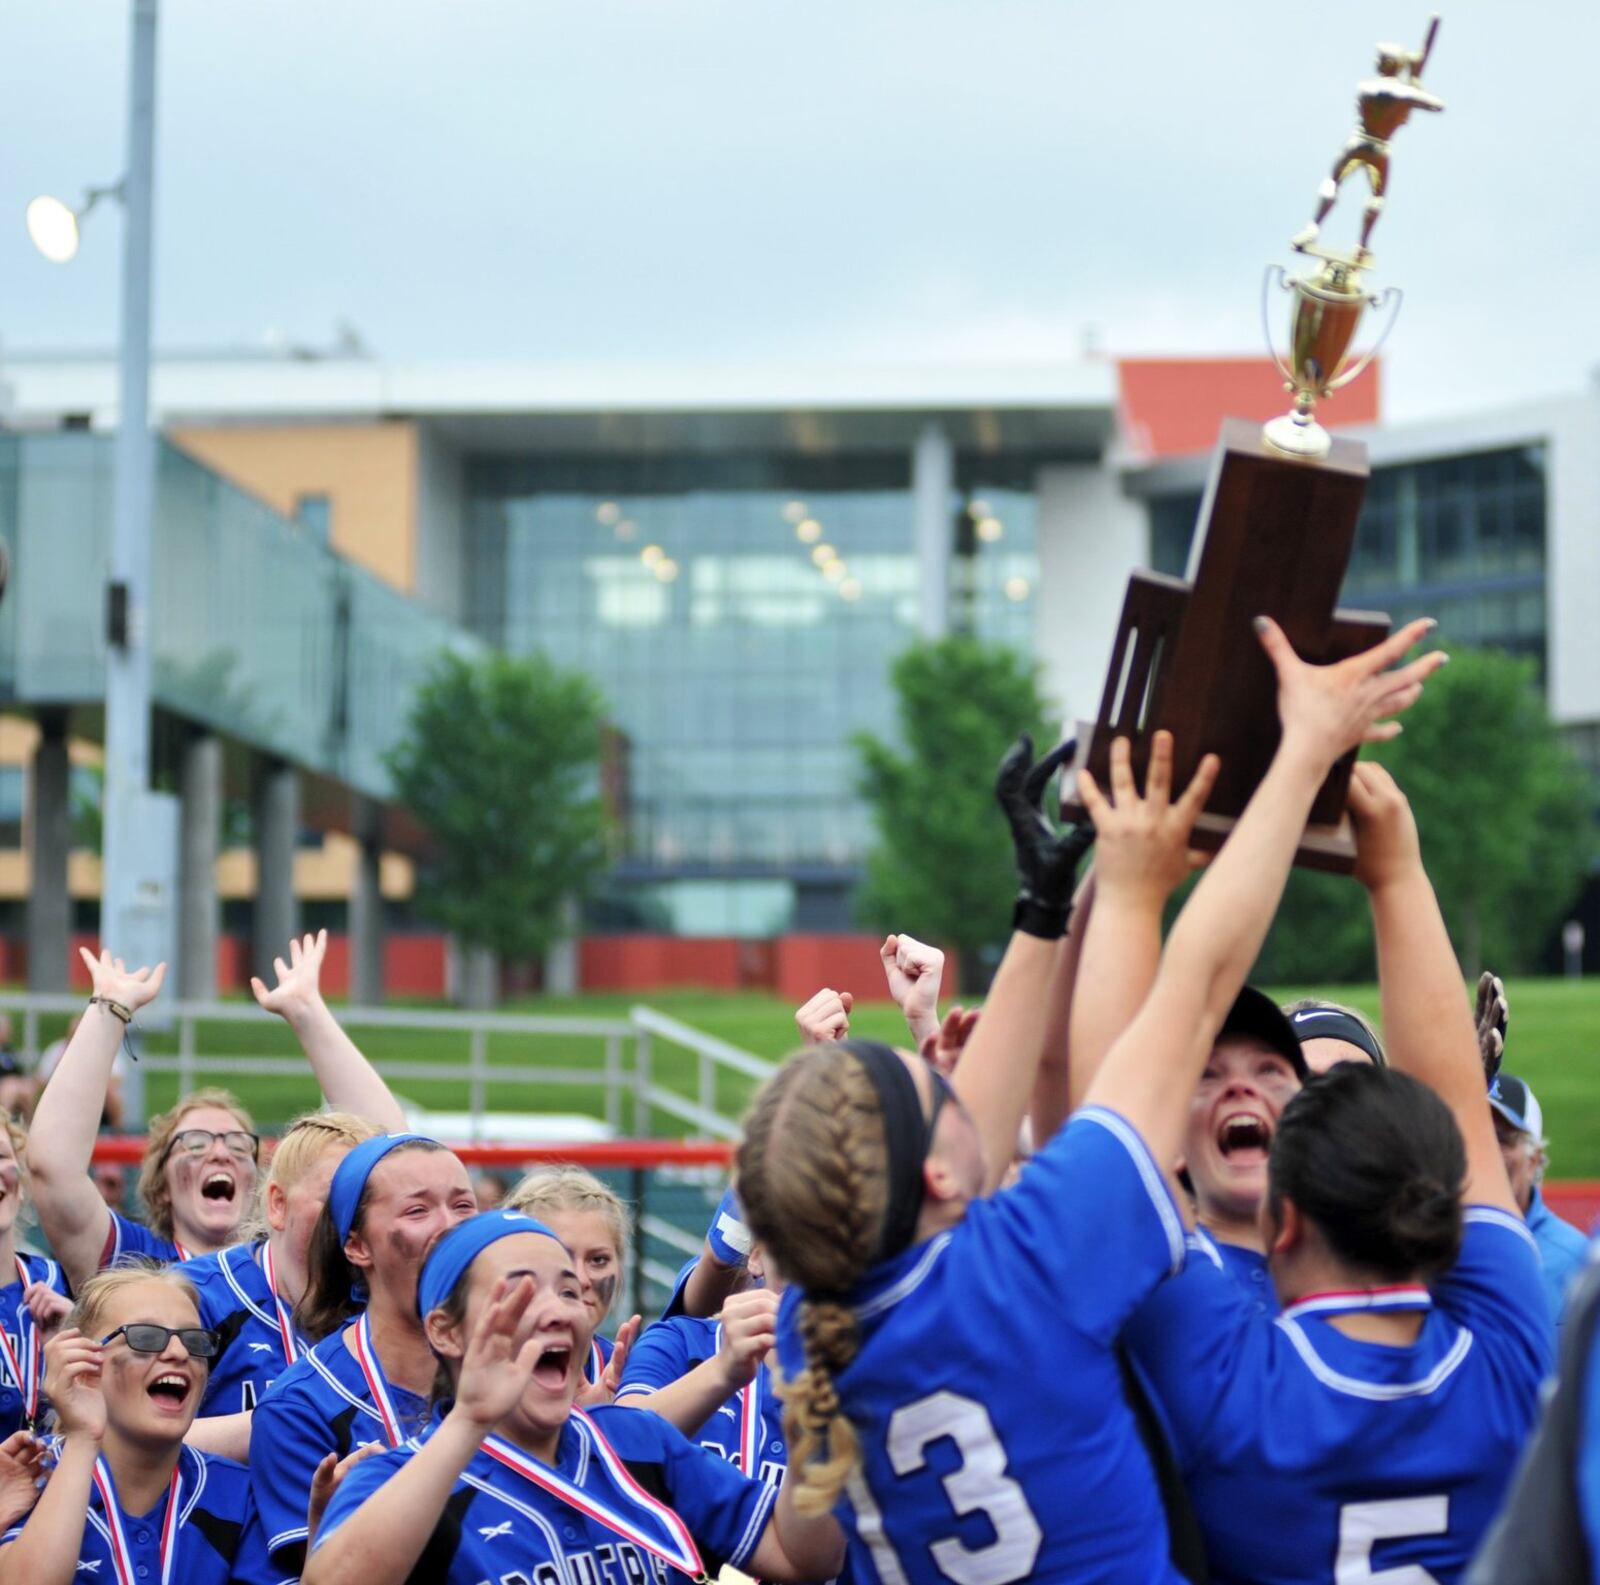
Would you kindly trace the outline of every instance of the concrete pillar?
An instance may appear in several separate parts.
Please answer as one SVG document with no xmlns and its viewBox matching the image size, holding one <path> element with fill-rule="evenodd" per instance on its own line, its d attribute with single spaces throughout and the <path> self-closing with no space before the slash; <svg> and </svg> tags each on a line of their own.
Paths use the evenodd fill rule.
<svg viewBox="0 0 1600 1585">
<path fill-rule="evenodd" d="M 489 1010 L 497 1005 L 499 998 L 500 967 L 497 955 L 490 949 L 458 941 L 457 966 L 458 971 L 457 998 L 463 1008 L 474 1011 Z"/>
<path fill-rule="evenodd" d="M 937 423 L 927 424 L 913 447 L 911 478 L 919 595 L 919 632 L 924 639 L 942 638 L 948 630 L 948 586 L 951 549 L 954 472 L 954 451 L 948 435 Z"/>
<path fill-rule="evenodd" d="M 286 953 L 289 940 L 299 932 L 299 911 L 293 875 L 299 820 L 299 788 L 297 771 L 293 766 L 277 760 L 264 760 L 259 767 L 254 806 L 255 838 L 258 876 L 254 915 L 252 958 L 255 972 L 273 984 L 272 959 Z"/>
<path fill-rule="evenodd" d="M 367 799 L 356 799 L 352 833 L 358 847 L 349 900 L 350 996 L 355 1005 L 375 1006 L 383 1002 L 385 922 L 380 883 L 381 846 L 380 821 L 377 806 Z"/>
<path fill-rule="evenodd" d="M 183 745 L 180 766 L 180 813 L 177 989 L 180 996 L 193 1000 L 211 1000 L 217 995 L 216 964 L 220 925 L 220 904 L 216 883 L 216 866 L 220 845 L 223 793 L 223 757 L 221 740 L 211 733 L 195 733 Z"/>
<path fill-rule="evenodd" d="M 575 995 L 580 991 L 582 917 L 581 910 L 572 898 L 563 899 L 560 909 L 561 927 L 560 938 L 552 943 L 545 956 L 543 967 L 543 988 L 547 993 L 561 995 Z"/>
<path fill-rule="evenodd" d="M 31 880 L 26 909 L 29 991 L 64 992 L 68 989 L 68 955 L 70 946 L 71 902 L 68 887 L 68 859 L 70 844 L 70 768 L 67 743 L 67 712 L 52 709 L 39 714 L 40 737 L 31 768 L 29 795 Z"/>
</svg>

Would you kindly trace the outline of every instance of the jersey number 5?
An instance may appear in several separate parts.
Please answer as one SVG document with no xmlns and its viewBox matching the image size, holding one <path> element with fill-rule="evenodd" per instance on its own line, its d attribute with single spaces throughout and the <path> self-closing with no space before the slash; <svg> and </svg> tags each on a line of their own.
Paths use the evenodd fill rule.
<svg viewBox="0 0 1600 1585">
<path fill-rule="evenodd" d="M 947 1437 L 954 1442 L 962 1457 L 961 1466 L 940 1478 L 948 1500 L 958 1517 L 982 1512 L 995 1533 L 995 1540 L 973 1549 L 953 1535 L 932 1543 L 928 1550 L 941 1573 L 956 1585 L 1010 1585 L 1031 1575 L 1043 1535 L 1018 1483 L 1006 1475 L 1007 1459 L 987 1411 L 981 1403 L 945 1390 L 895 1410 L 888 1423 L 887 1452 L 896 1476 L 909 1476 L 925 1468 L 928 1444 Z M 882 1516 L 858 1470 L 847 1489 L 856 1512 L 858 1533 L 869 1549 L 883 1585 L 907 1585 L 905 1571 L 884 1532 Z"/>
<path fill-rule="evenodd" d="M 1417 1563 L 1373 1571 L 1371 1555 L 1375 1542 L 1446 1534 L 1448 1527 L 1448 1498 L 1442 1495 L 1344 1505 L 1341 1509 L 1338 1549 L 1334 1573 L 1335 1585 L 1436 1585 L 1435 1577 Z"/>
</svg>

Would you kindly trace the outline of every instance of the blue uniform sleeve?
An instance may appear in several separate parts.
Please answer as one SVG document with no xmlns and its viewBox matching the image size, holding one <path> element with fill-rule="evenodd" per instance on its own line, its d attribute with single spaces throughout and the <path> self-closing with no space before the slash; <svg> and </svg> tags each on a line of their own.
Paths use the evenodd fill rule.
<svg viewBox="0 0 1600 1585">
<path fill-rule="evenodd" d="M 253 1492 L 249 1495 L 245 1518 L 231 1568 L 230 1585 L 282 1585 L 284 1578 L 283 1570 L 274 1566 L 271 1559 L 258 1507 Z"/>
<path fill-rule="evenodd" d="M 659 1321 L 644 1329 L 628 1356 L 617 1398 L 651 1393 L 678 1380 L 699 1361 L 691 1351 L 687 1318 L 676 1318 L 666 1321 Z"/>
<path fill-rule="evenodd" d="M 1229 1272 L 1204 1236 L 1190 1235 L 1188 1260 L 1180 1276 L 1157 1287 L 1130 1317 L 1121 1337 L 1136 1371 L 1150 1391 L 1180 1465 L 1191 1470 L 1202 1460 L 1206 1446 L 1223 1422 L 1229 1392 L 1245 1378 L 1240 1364 L 1273 1322 Z M 1259 1413 L 1261 1401 L 1257 1397 L 1252 1413 Z"/>
<path fill-rule="evenodd" d="M 360 1506 L 370 1496 L 400 1469 L 404 1467 L 410 1456 L 409 1449 L 399 1449 L 368 1457 L 349 1471 L 333 1494 L 319 1528 L 313 1551 L 320 1547 Z"/>
<path fill-rule="evenodd" d="M 649 1411 L 631 1410 L 625 1412 L 653 1421 L 662 1445 L 664 1469 L 671 1505 L 681 1516 L 706 1558 L 708 1572 L 715 1576 L 718 1560 L 744 1571 L 770 1519 L 778 1488 L 747 1477 L 719 1454 L 692 1443 L 667 1422 Z"/>
<path fill-rule="evenodd" d="M 700 1256 L 696 1255 L 684 1263 L 674 1280 L 672 1289 L 661 1315 L 662 1320 L 670 1319 L 676 1316 L 684 1314 L 684 1302 L 687 1283 L 690 1276 L 698 1264 Z"/>
<path fill-rule="evenodd" d="M 1162 1174 L 1138 1132 L 1121 1116 L 1103 1107 L 1082 1108 L 1025 1168 L 1016 1187 L 973 1204 L 967 1214 L 971 1252 L 988 1282 L 996 1271 L 1021 1271 L 1055 1295 L 1060 1320 L 1103 1347 L 1114 1342 L 1128 1316 L 1163 1279 L 1183 1268 L 1186 1253 L 1182 1219 Z"/>
<path fill-rule="evenodd" d="M 328 1417 L 299 1392 L 267 1394 L 252 1415 L 249 1460 L 251 1482 L 268 1551 L 279 1564 L 298 1570 L 307 1534 L 307 1509 L 313 1477 L 318 1464 L 329 1451 L 340 1451 L 335 1428 Z M 370 1459 L 351 1472 L 352 1476 L 374 1461 Z"/>
<path fill-rule="evenodd" d="M 102 1269 L 110 1267 L 129 1257 L 143 1257 L 170 1264 L 178 1260 L 179 1252 L 175 1243 L 154 1233 L 148 1228 L 114 1210 L 110 1212 L 112 1228 L 101 1262 Z"/>
<path fill-rule="evenodd" d="M 1545 1291 L 1542 1268 L 1535 1240 L 1522 1219 L 1499 1208 L 1472 1205 L 1465 1209 L 1461 1253 L 1450 1271 L 1430 1285 L 1436 1307 L 1467 1327 L 1478 1345 L 1496 1360 L 1496 1384 L 1522 1392 L 1538 1386 L 1554 1369 L 1555 1331 Z"/>
</svg>

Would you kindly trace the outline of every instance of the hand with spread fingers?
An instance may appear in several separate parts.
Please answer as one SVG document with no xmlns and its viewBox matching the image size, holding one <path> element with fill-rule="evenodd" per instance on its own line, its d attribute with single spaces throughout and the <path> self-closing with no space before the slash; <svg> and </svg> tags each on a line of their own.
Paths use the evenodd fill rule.
<svg viewBox="0 0 1600 1585">
<path fill-rule="evenodd" d="M 91 977 L 94 996 L 118 1004 L 135 1014 L 158 995 L 165 978 L 166 963 L 129 970 L 121 958 L 114 958 L 109 951 L 102 951 L 97 957 L 81 946 L 78 952 Z"/>
<path fill-rule="evenodd" d="M 1193 827 L 1214 785 L 1221 761 L 1214 755 L 1206 754 L 1180 798 L 1171 800 L 1173 740 L 1169 731 L 1158 731 L 1152 740 L 1144 794 L 1141 798 L 1133 773 L 1129 739 L 1117 738 L 1110 752 L 1109 797 L 1086 769 L 1078 774 L 1079 794 L 1094 823 L 1097 835 L 1095 866 L 1097 896 L 1116 894 L 1161 906 L 1201 859 L 1188 848 Z"/>
<path fill-rule="evenodd" d="M 1486 970 L 1480 978 L 1477 989 L 1476 1022 L 1480 1055 L 1483 1065 L 1486 1084 L 1492 1087 L 1499 1073 L 1503 1059 L 1509 1020 L 1509 1009 L 1504 986 L 1500 978 Z"/>
<path fill-rule="evenodd" d="M 30 1512 L 36 1503 L 49 1467 L 48 1447 L 44 1440 L 25 1430 L 19 1430 L 0 1443 L 0 1522 L 8 1528 L 17 1524 Z"/>
<path fill-rule="evenodd" d="M 1278 677 L 1277 701 L 1285 748 L 1302 752 L 1307 758 L 1329 766 L 1361 743 L 1388 741 L 1401 734 L 1401 723 L 1390 718 L 1405 712 L 1421 695 L 1426 679 L 1449 659 L 1443 651 L 1431 651 L 1404 665 L 1395 665 L 1416 645 L 1437 628 L 1433 619 L 1417 619 L 1369 650 L 1331 665 L 1316 665 L 1300 660 L 1280 626 L 1267 616 L 1255 620 L 1257 635 Z"/>
<path fill-rule="evenodd" d="M 585 1408 L 613 1403 L 623 1377 L 629 1353 L 643 1325 L 642 1317 L 636 1314 L 620 1326 L 615 1336 L 613 1352 L 598 1380 L 592 1383 L 586 1382 L 580 1389 L 576 1399 L 578 1405 Z"/>
<path fill-rule="evenodd" d="M 1063 743 L 1035 763 L 1032 738 L 1023 733 L 1004 757 L 997 773 L 995 793 L 1010 826 L 1019 881 L 1012 928 L 1027 935 L 1053 940 L 1065 935 L 1079 863 L 1096 838 L 1093 822 L 1087 819 L 1060 829 L 1042 812 L 1041 801 L 1055 773 L 1072 758 L 1077 748 L 1073 739 Z"/>
<path fill-rule="evenodd" d="M 354 1467 L 369 1457 L 384 1450 L 383 1443 L 372 1441 L 360 1445 L 340 1460 L 335 1452 L 327 1454 L 314 1471 L 308 1503 L 306 1544 L 308 1552 L 313 1548 L 317 1532 L 328 1505 L 343 1480 Z"/>
<path fill-rule="evenodd" d="M 981 1008 L 967 1009 L 957 1003 L 950 1008 L 941 1024 L 920 1043 L 920 1055 L 933 1067 L 948 1078 L 953 1073 L 964 1049 L 979 1021 Z"/>
</svg>

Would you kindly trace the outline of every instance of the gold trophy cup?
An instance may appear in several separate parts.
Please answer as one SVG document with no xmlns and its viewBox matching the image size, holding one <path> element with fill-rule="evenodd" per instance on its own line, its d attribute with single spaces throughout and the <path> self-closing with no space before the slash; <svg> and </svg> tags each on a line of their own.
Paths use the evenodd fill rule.
<svg viewBox="0 0 1600 1585">
<path fill-rule="evenodd" d="M 1420 51 L 1380 44 L 1375 76 L 1358 84 L 1358 124 L 1320 186 L 1315 217 L 1290 242 L 1297 252 L 1322 261 L 1316 275 L 1290 277 L 1278 266 L 1270 267 L 1263 285 L 1263 325 L 1273 357 L 1295 399 L 1291 411 L 1264 426 L 1264 439 L 1278 451 L 1313 460 L 1329 455 L 1332 439 L 1312 415 L 1316 402 L 1358 377 L 1372 361 L 1394 325 L 1402 295 L 1397 287 L 1372 296 L 1363 284 L 1363 275 L 1375 262 L 1368 243 L 1385 201 L 1390 169 L 1390 138 L 1415 110 L 1441 111 L 1444 102 L 1420 88 L 1419 80 L 1436 38 L 1440 18 L 1432 16 Z M 1358 246 L 1344 254 L 1318 246 L 1319 228 L 1336 201 L 1343 179 L 1359 170 L 1366 174 L 1369 190 Z M 1287 361 L 1277 354 L 1268 322 L 1267 302 L 1274 280 L 1294 294 Z M 1355 337 L 1367 308 L 1393 304 L 1387 321 L 1371 351 L 1346 367 Z"/>
</svg>

